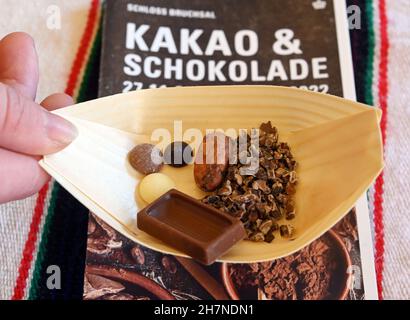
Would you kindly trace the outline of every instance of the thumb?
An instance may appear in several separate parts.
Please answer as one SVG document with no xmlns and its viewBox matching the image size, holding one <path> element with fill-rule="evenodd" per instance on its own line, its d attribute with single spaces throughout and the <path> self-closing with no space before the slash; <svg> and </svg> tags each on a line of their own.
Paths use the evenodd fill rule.
<svg viewBox="0 0 410 320">
<path fill-rule="evenodd" d="M 15 89 L 0 82 L 0 147 L 26 154 L 35 155 L 43 155 L 53 153 L 62 149 L 75 139 L 77 132 L 76 128 L 68 121 L 54 114 L 50 113 L 37 104 L 22 95 Z"/>
</svg>

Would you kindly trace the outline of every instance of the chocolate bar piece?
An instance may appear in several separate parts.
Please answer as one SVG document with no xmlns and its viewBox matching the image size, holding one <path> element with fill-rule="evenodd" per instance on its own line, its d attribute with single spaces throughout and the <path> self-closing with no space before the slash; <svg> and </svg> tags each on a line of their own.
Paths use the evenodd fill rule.
<svg viewBox="0 0 410 320">
<path fill-rule="evenodd" d="M 207 265 L 211 264 L 230 249 L 234 244 L 246 237 L 245 230 L 240 220 L 236 219 L 189 196 L 174 189 L 172 189 L 139 212 L 137 219 L 138 228 L 155 237 L 161 240 L 167 244 L 183 252 L 202 263 Z"/>
</svg>

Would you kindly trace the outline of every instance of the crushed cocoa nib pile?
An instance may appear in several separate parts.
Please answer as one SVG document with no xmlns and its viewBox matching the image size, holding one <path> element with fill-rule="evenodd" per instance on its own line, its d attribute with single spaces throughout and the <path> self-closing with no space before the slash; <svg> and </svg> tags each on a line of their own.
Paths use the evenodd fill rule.
<svg viewBox="0 0 410 320">
<path fill-rule="evenodd" d="M 297 185 L 296 168 L 297 164 L 292 155 L 289 145 L 278 140 L 278 130 L 268 122 L 260 125 L 259 139 L 259 169 L 252 175 L 245 175 L 240 173 L 242 168 L 250 165 L 239 163 L 229 165 L 225 181 L 214 193 L 205 197 L 203 202 L 241 219 L 247 232 L 247 238 L 253 241 L 264 242 L 272 242 L 278 230 L 282 238 L 291 238 L 295 235 L 293 227 L 287 223 L 278 223 L 281 221 L 292 220 L 295 216 L 293 197 Z M 255 146 L 250 144 L 251 140 L 248 135 L 247 156 L 250 157 L 252 150 Z"/>
<path fill-rule="evenodd" d="M 332 273 L 334 276 L 337 264 L 328 238 L 322 237 L 297 253 L 293 255 L 278 260 L 261 263 L 230 265 L 229 271 L 233 281 L 239 289 L 241 288 L 258 287 L 265 295 L 268 299 L 279 300 L 294 300 L 298 299 L 311 300 L 328 299 L 332 284 Z"/>
</svg>

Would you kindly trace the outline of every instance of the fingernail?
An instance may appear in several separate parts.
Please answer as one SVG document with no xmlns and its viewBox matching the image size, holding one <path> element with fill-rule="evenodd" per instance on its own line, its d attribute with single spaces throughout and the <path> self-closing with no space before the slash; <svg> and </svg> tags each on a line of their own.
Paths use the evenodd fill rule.
<svg viewBox="0 0 410 320">
<path fill-rule="evenodd" d="M 47 123 L 47 134 L 49 138 L 57 143 L 64 146 L 70 144 L 78 135 L 78 131 L 76 127 L 72 123 L 68 121 L 63 118 L 49 112 Z"/>
</svg>

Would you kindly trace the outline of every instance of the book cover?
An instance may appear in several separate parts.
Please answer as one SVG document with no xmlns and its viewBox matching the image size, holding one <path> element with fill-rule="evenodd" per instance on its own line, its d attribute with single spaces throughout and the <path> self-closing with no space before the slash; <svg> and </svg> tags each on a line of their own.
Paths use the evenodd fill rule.
<svg viewBox="0 0 410 320">
<path fill-rule="evenodd" d="M 345 1 L 303 0 L 263 0 L 251 2 L 244 0 L 213 1 L 209 0 L 138 1 L 107 0 L 105 11 L 99 89 L 100 96 L 149 88 L 176 86 L 255 84 L 291 86 L 355 99 L 354 84 Z M 217 263 L 205 267 L 192 260 L 159 253 L 127 239 L 91 213 L 89 223 L 84 291 L 84 299 L 111 299 L 292 299 L 373 299 L 377 298 L 367 200 L 364 195 L 351 212 L 330 231 L 297 253 L 281 259 L 261 263 L 243 264 Z"/>
</svg>

